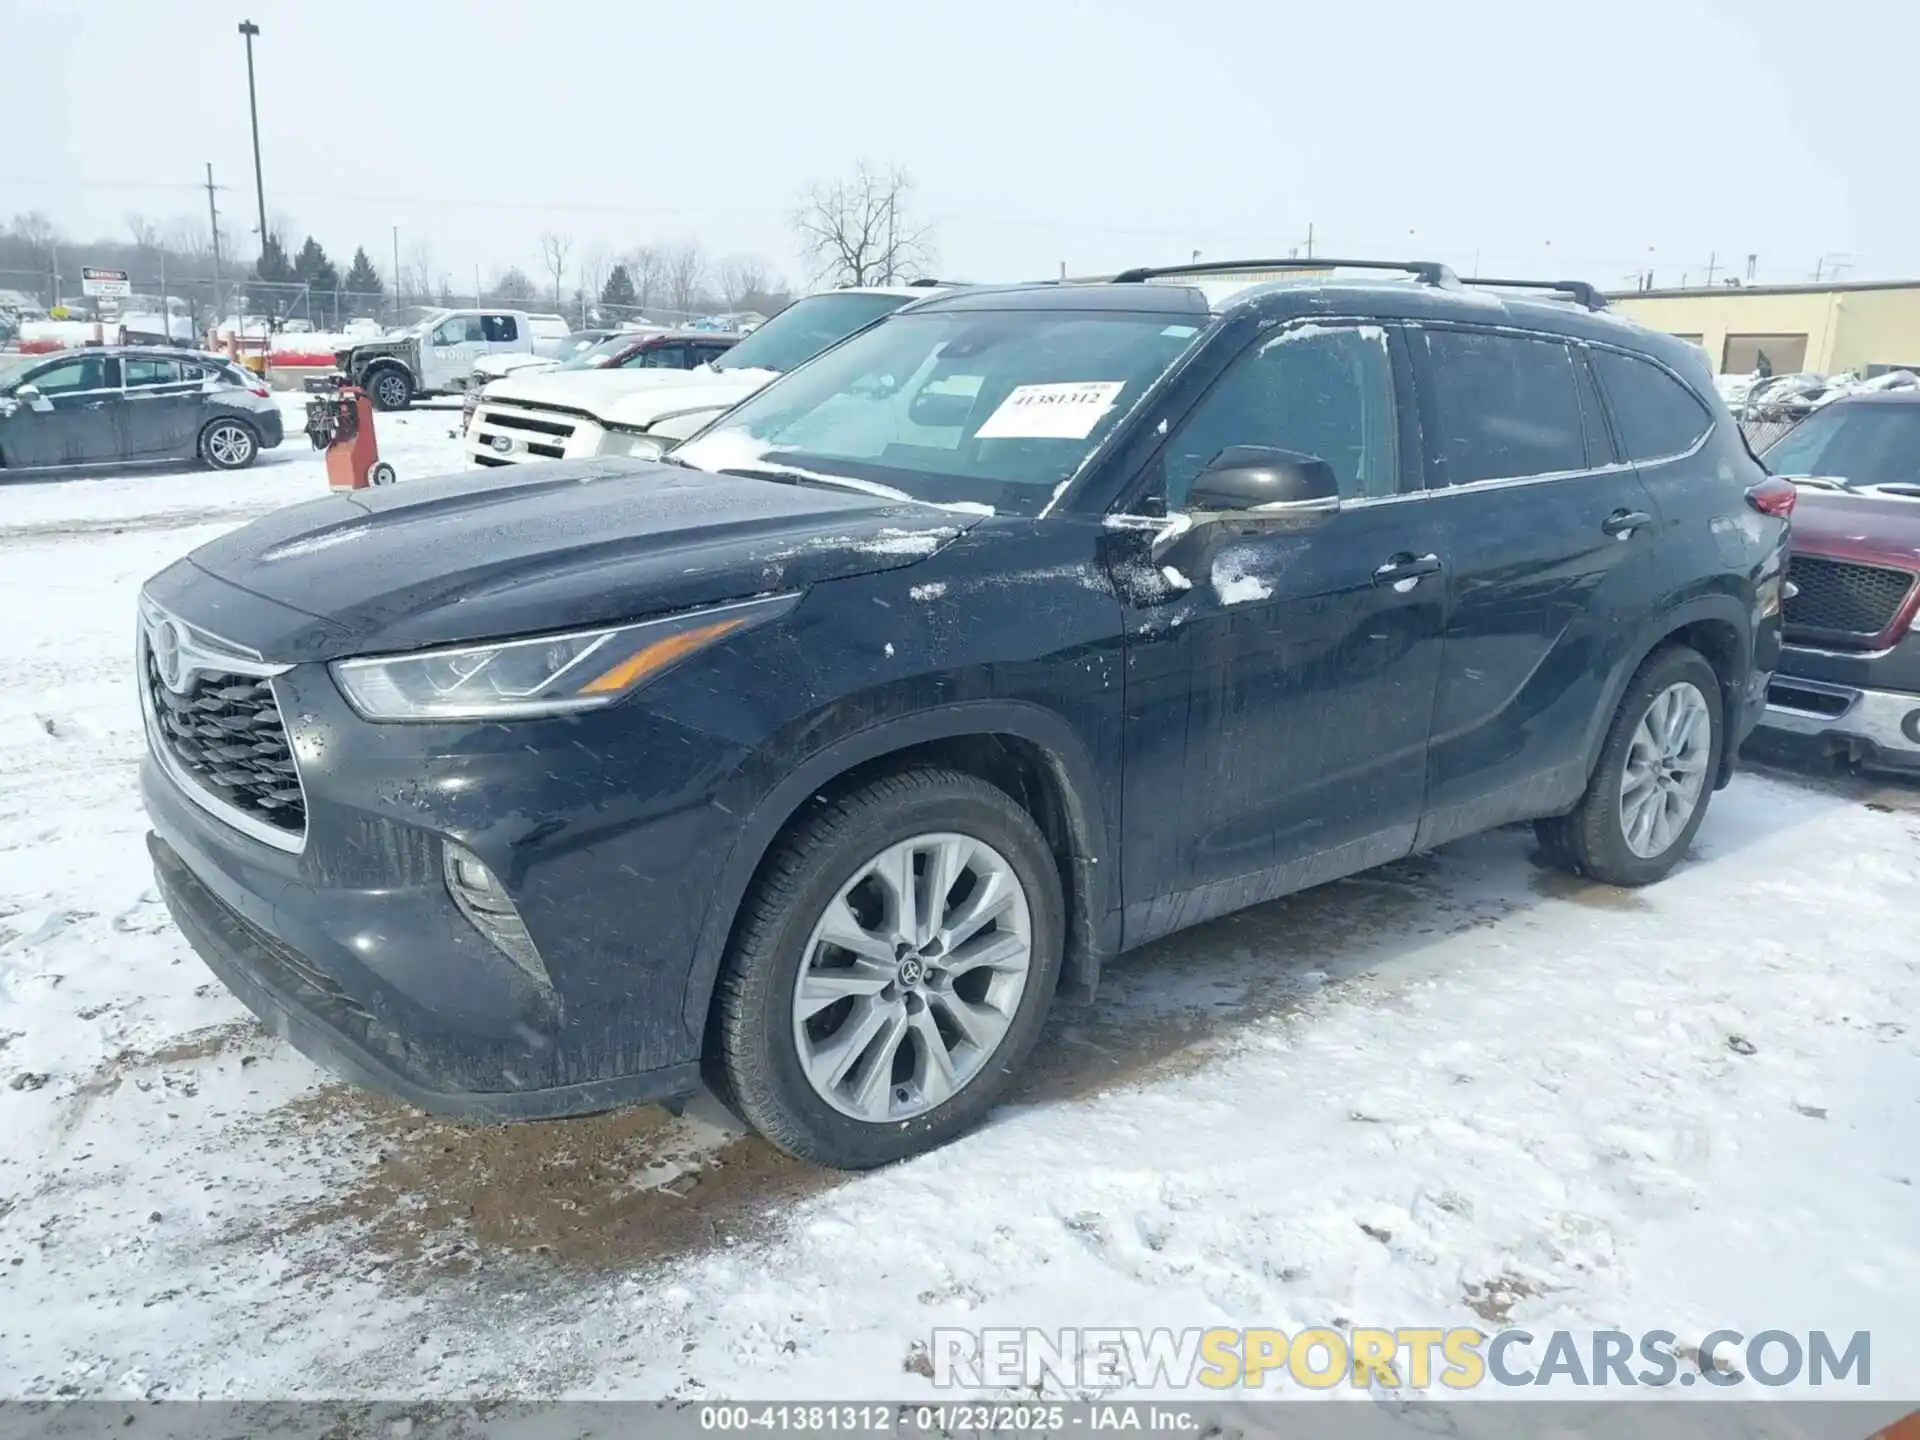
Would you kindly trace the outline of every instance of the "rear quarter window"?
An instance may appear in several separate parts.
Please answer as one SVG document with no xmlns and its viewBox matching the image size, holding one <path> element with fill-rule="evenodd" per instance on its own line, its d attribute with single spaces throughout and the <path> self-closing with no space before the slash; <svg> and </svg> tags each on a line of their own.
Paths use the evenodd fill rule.
<svg viewBox="0 0 1920 1440">
<path fill-rule="evenodd" d="M 1713 425 L 1713 413 L 1684 385 L 1652 362 L 1619 352 L 1594 349 L 1589 354 L 1606 394 L 1628 461 L 1645 462 L 1680 455 L 1694 447 Z"/>
</svg>

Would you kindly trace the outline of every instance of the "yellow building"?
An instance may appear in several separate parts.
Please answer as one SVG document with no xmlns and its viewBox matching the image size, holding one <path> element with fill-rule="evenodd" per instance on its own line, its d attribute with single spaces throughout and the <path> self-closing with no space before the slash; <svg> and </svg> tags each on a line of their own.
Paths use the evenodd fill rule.
<svg viewBox="0 0 1920 1440">
<path fill-rule="evenodd" d="M 1764 353 L 1774 374 L 1865 372 L 1882 368 L 1920 369 L 1920 281 L 1884 281 L 1795 286 L 1755 285 L 1645 291 L 1609 296 L 1614 307 L 1630 319 L 1700 345 L 1718 373 L 1751 374 Z"/>
</svg>

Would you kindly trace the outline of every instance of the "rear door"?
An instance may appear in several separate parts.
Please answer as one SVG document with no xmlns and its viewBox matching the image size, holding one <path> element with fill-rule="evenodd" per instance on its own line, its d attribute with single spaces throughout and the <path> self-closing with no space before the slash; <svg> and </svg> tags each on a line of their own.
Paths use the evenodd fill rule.
<svg viewBox="0 0 1920 1440">
<path fill-rule="evenodd" d="M 132 356 L 123 359 L 124 395 L 122 412 L 123 440 L 128 458 L 151 458 L 173 454 L 192 453 L 204 401 L 204 378 L 199 368 L 170 357 Z"/>
<path fill-rule="evenodd" d="M 1422 428 L 1428 442 L 1428 510 L 1449 565 L 1445 656 L 1436 699 L 1422 847 L 1571 804 L 1585 789 L 1588 742 L 1612 672 L 1637 637 L 1659 580 L 1653 557 L 1659 528 L 1656 504 L 1633 467 L 1623 461 L 1601 407 L 1583 347 L 1553 335 L 1430 324 L 1409 332 L 1420 382 Z"/>
<path fill-rule="evenodd" d="M 521 320 L 517 315 L 509 313 L 489 313 L 478 318 L 482 353 L 500 354 L 529 352 L 531 348 L 531 339 L 523 333 Z"/>
<path fill-rule="evenodd" d="M 117 357 L 92 353 L 64 357 L 22 379 L 41 390 L 38 404 L 18 403 L 0 431 L 0 452 L 10 467 L 50 466 L 109 462 L 121 457 L 121 411 L 120 362 Z"/>
</svg>

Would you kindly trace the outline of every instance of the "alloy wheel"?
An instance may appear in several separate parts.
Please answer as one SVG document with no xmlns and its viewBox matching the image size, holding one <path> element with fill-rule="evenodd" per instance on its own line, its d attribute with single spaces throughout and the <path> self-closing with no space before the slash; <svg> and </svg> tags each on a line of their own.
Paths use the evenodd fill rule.
<svg viewBox="0 0 1920 1440">
<path fill-rule="evenodd" d="M 793 1034 L 803 1071 L 814 1092 L 843 1114 L 869 1122 L 897 1122 L 925 1114 L 959 1093 L 986 1069 L 1013 1024 L 1033 961 L 1032 914 L 1027 894 L 1008 859 L 983 841 L 956 833 L 931 833 L 894 844 L 865 863 L 831 900 L 807 941 L 792 1000 Z"/>
<path fill-rule="evenodd" d="M 407 388 L 405 382 L 398 376 L 390 373 L 379 378 L 376 384 L 376 390 L 382 408 L 390 410 L 400 409 L 407 401 Z"/>
<path fill-rule="evenodd" d="M 253 443 L 251 435 L 239 425 L 226 424 L 215 427 L 208 435 L 206 444 L 209 457 L 219 468 L 237 468 L 244 465 L 252 455 Z"/>
<path fill-rule="evenodd" d="M 1655 695 L 1634 731 L 1628 747 L 1622 776 L 1619 811 L 1622 833 L 1631 852 L 1642 859 L 1655 859 L 1671 848 L 1691 820 L 1704 792 L 1712 746 L 1712 724 L 1706 698 L 1693 683 L 1681 680 Z"/>
</svg>

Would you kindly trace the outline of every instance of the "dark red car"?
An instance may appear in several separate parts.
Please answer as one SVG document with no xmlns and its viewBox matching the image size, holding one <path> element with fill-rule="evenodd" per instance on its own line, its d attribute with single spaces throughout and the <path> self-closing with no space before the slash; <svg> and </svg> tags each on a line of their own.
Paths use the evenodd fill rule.
<svg viewBox="0 0 1920 1440">
<path fill-rule="evenodd" d="M 1794 480 L 1801 493 L 1793 515 L 1784 651 L 1769 691 L 1762 727 L 1814 737 L 1830 753 L 1867 766 L 1920 770 L 1920 518 L 1920 390 L 1851 396 L 1821 409 L 1773 444 L 1761 457 L 1771 471 Z"/>
</svg>

